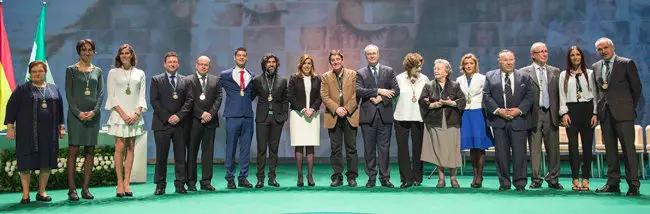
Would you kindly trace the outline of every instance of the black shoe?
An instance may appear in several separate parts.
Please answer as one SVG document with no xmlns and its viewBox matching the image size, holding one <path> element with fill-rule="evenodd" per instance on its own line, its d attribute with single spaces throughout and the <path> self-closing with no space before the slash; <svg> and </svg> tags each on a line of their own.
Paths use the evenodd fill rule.
<svg viewBox="0 0 650 214">
<path fill-rule="evenodd" d="M 82 194 L 81 194 L 83 199 L 87 199 L 90 200 L 94 199 L 94 196 L 90 193 L 88 189 L 84 189 L 83 191 L 82 189 Z"/>
<path fill-rule="evenodd" d="M 175 190 L 176 193 L 182 194 L 186 194 L 187 192 L 187 190 L 182 186 L 178 187 L 176 187 Z"/>
<path fill-rule="evenodd" d="M 120 198 L 124 197 L 124 193 L 116 193 L 116 197 Z"/>
<path fill-rule="evenodd" d="M 239 179 L 238 184 L 239 187 L 251 188 L 254 186 L 245 178 L 241 178 L 243 179 Z"/>
<path fill-rule="evenodd" d="M 166 187 L 164 186 L 157 186 L 155 190 L 154 195 L 161 195 L 165 194 L 165 191 Z"/>
<path fill-rule="evenodd" d="M 370 179 L 370 181 L 369 179 L 365 185 L 366 188 L 372 188 L 376 186 L 376 180 L 374 179 Z"/>
<path fill-rule="evenodd" d="M 413 184 L 414 183 L 408 182 L 402 182 L 402 184 L 400 186 L 401 189 L 403 189 L 411 187 Z"/>
<path fill-rule="evenodd" d="M 630 187 L 628 190 L 627 194 L 625 195 L 630 196 L 640 196 L 640 193 L 638 188 L 636 187 Z"/>
<path fill-rule="evenodd" d="M 541 188 L 542 184 L 542 182 L 540 181 L 534 181 L 530 184 L 529 188 L 532 189 L 534 189 Z"/>
<path fill-rule="evenodd" d="M 197 189 L 195 185 L 188 185 L 187 190 L 190 191 L 197 191 Z"/>
<path fill-rule="evenodd" d="M 473 188 L 480 188 L 483 186 L 481 184 L 477 183 L 472 183 L 471 186 Z"/>
<path fill-rule="evenodd" d="M 126 197 L 133 197 L 133 192 L 125 192 L 124 195 Z"/>
<path fill-rule="evenodd" d="M 441 180 L 439 179 L 437 184 L 436 187 L 437 188 L 444 188 L 446 185 L 445 180 Z"/>
<path fill-rule="evenodd" d="M 21 199 L 20 203 L 23 204 L 27 204 L 31 202 L 30 198 L 29 197 L 25 199 Z"/>
<path fill-rule="evenodd" d="M 201 185 L 200 189 L 202 190 L 209 191 L 215 191 L 215 188 L 210 184 L 206 184 L 208 185 Z M 234 186 L 234 181 L 233 184 Z"/>
<path fill-rule="evenodd" d="M 618 193 L 621 192 L 620 187 L 618 186 L 611 186 L 607 184 L 603 186 L 595 191 L 595 192 L 599 193 L 604 192 Z"/>
<path fill-rule="evenodd" d="M 49 196 L 43 196 L 39 194 L 41 193 L 37 193 L 36 196 L 36 201 L 40 201 L 47 202 L 51 201 L 53 199 Z"/>
<path fill-rule="evenodd" d="M 68 200 L 73 201 L 78 201 L 79 199 L 78 195 L 76 191 L 77 190 L 69 190 L 68 195 Z"/>
<path fill-rule="evenodd" d="M 331 184 L 330 186 L 333 187 L 338 187 L 343 185 L 341 184 L 343 184 L 341 179 L 334 179 Z"/>
<path fill-rule="evenodd" d="M 227 183 L 227 188 L 230 189 L 237 189 L 237 185 L 236 187 L 234 180 L 228 180 Z M 203 187 L 200 188 L 204 189 Z M 214 187 L 211 188 L 214 189 Z M 214 190 L 209 190 L 212 191 Z"/>
<path fill-rule="evenodd" d="M 548 183 L 548 187 L 552 189 L 561 190 L 563 190 L 564 189 L 562 185 L 558 182 L 559 183 Z"/>
<path fill-rule="evenodd" d="M 512 189 L 511 188 L 511 186 L 507 185 L 509 186 L 502 185 L 504 186 L 500 186 L 499 189 L 499 191 L 504 191 Z"/>
<path fill-rule="evenodd" d="M 421 186 L 421 182 L 419 181 L 415 181 L 414 183 L 413 181 L 413 186 Z"/>
<path fill-rule="evenodd" d="M 451 180 L 451 184 L 452 188 L 460 188 L 460 186 L 457 180 L 456 179 L 452 179 L 454 180 Z"/>
<path fill-rule="evenodd" d="M 308 181 L 308 186 L 313 187 L 315 186 L 315 182 L 312 182 Z"/>
<path fill-rule="evenodd" d="M 380 181 L 381 185 L 382 186 L 388 188 L 394 188 L 394 185 L 388 180 L 383 180 L 385 181 Z"/>
<path fill-rule="evenodd" d="M 280 187 L 280 184 L 274 179 L 270 179 L 269 178 L 268 183 L 269 186 Z"/>
<path fill-rule="evenodd" d="M 516 187 L 516 191 L 525 191 L 525 187 Z"/>
<path fill-rule="evenodd" d="M 264 182 L 265 181 L 261 180 L 258 179 L 256 183 L 255 188 L 260 188 L 264 187 Z"/>
<path fill-rule="evenodd" d="M 356 187 L 357 185 L 357 183 L 355 179 L 348 179 L 348 186 L 352 187 Z"/>
</svg>

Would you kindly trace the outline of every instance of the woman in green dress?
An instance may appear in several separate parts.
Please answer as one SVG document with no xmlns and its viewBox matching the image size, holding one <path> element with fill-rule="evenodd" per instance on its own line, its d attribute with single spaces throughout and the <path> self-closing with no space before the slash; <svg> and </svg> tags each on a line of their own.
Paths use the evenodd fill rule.
<svg viewBox="0 0 650 214">
<path fill-rule="evenodd" d="M 76 47 L 80 60 L 76 63 L 67 67 L 65 75 L 66 79 L 65 84 L 66 96 L 68 103 L 68 114 L 67 121 L 69 132 L 69 143 L 67 161 L 67 168 L 69 189 L 68 196 L 69 200 L 74 201 L 79 200 L 76 190 L 75 181 L 76 167 L 77 169 L 76 160 L 81 146 L 84 146 L 84 154 L 82 198 L 87 199 L 93 199 L 94 197 L 89 191 L 88 187 L 93 167 L 95 146 L 97 145 L 100 119 L 100 108 L 103 98 L 103 85 L 102 70 L 91 63 L 95 53 L 95 45 L 93 41 L 89 39 L 78 40 Z"/>
</svg>

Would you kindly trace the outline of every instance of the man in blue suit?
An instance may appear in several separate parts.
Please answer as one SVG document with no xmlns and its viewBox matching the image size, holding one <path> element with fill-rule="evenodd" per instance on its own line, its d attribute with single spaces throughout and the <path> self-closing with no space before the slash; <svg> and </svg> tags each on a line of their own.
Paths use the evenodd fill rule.
<svg viewBox="0 0 650 214">
<path fill-rule="evenodd" d="M 250 154 L 250 149 L 254 126 L 252 106 L 253 92 L 253 86 L 252 81 L 253 73 L 245 67 L 247 60 L 247 50 L 242 47 L 236 49 L 234 57 L 236 65 L 234 68 L 225 70 L 221 72 L 220 80 L 226 96 L 225 107 L 223 112 L 223 116 L 226 120 L 226 154 L 224 166 L 226 170 L 227 189 L 236 189 L 234 178 L 235 169 L 234 164 L 234 160 L 238 144 L 239 146 L 240 155 L 238 160 L 240 172 L 238 178 L 238 186 L 248 188 L 252 188 L 252 184 L 247 180 Z"/>
<path fill-rule="evenodd" d="M 496 169 L 500 184 L 499 190 L 509 190 L 513 183 L 517 191 L 523 191 L 527 182 L 526 138 L 531 125 L 527 114 L 533 104 L 538 92 L 533 86 L 529 75 L 514 69 L 515 61 L 514 53 L 509 50 L 503 50 L 498 54 L 499 69 L 489 71 L 486 75 L 486 82 L 484 86 L 483 101 L 483 105 L 487 112 L 488 125 L 492 127 L 495 140 Z M 510 165 L 511 159 L 513 166 L 513 178 L 511 183 L 510 176 Z"/>
</svg>

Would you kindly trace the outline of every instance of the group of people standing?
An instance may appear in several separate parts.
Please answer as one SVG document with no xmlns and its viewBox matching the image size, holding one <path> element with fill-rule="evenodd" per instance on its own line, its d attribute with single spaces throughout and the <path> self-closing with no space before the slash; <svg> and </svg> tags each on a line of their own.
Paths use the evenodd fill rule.
<svg viewBox="0 0 650 214">
<path fill-rule="evenodd" d="M 552 189 L 563 189 L 559 182 L 559 126 L 566 126 L 569 143 L 573 190 L 588 190 L 594 128 L 600 122 L 606 147 L 608 166 L 608 183 L 596 192 L 619 192 L 620 172 L 617 147 L 620 140 L 625 160 L 629 195 L 639 195 L 639 184 L 633 143 L 635 111 L 642 87 L 633 60 L 615 55 L 613 41 L 603 37 L 594 43 L 601 59 L 588 69 L 581 49 L 575 45 L 568 49 L 565 71 L 547 64 L 548 51 L 544 43 L 538 42 L 531 46 L 532 65 L 516 70 L 513 51 L 503 50 L 498 55 L 499 68 L 480 75 L 478 59 L 472 54 L 463 55 L 460 62 L 460 77 L 451 81 L 452 66 L 446 59 L 435 59 L 433 80 L 420 73 L 425 62 L 420 54 L 410 53 L 405 56 L 401 74 L 380 63 L 379 47 L 370 44 L 364 50 L 368 65 L 356 71 L 345 68 L 342 53 L 338 50 L 331 51 L 328 58 L 331 69 L 318 77 L 312 56 L 305 54 L 300 57 L 296 73 L 287 79 L 279 75 L 280 59 L 272 53 L 265 54 L 260 61 L 262 73 L 257 75 L 247 68 L 247 49 L 240 47 L 234 51 L 235 66 L 216 75 L 209 74 L 211 60 L 203 55 L 196 60 L 196 71 L 188 76 L 178 75 L 179 55 L 169 51 L 163 58 L 165 72 L 151 78 L 149 102 L 154 111 L 151 122 L 156 146 L 155 195 L 165 194 L 167 159 L 170 147 L 174 150 L 175 192 L 197 191 L 197 183 L 202 190 L 214 191 L 211 181 L 215 131 L 220 125 L 218 115 L 225 92 L 226 152 L 225 162 L 227 189 L 254 187 L 247 179 L 252 137 L 256 129 L 257 149 L 256 188 L 264 188 L 268 161 L 268 186 L 280 187 L 276 177 L 278 148 L 284 123 L 289 119 L 298 175 L 297 186 L 304 187 L 303 158 L 307 156 L 307 186 L 315 186 L 313 175 L 314 147 L 320 145 L 320 107 L 324 104 L 323 125 L 327 129 L 331 142 L 332 188 L 343 185 L 345 162 L 347 185 L 354 187 L 358 176 L 358 160 L 356 146 L 357 127 L 361 127 L 364 142 L 365 172 L 368 176 L 367 189 L 376 186 L 377 174 L 381 186 L 391 188 L 389 153 L 391 130 L 395 127 L 401 188 L 422 185 L 423 161 L 438 165 L 438 188 L 446 187 L 445 169 L 449 169 L 451 187 L 459 189 L 456 173 L 461 164 L 461 150 L 469 150 L 474 172 L 471 188 L 482 188 L 486 149 L 494 147 L 499 190 L 509 190 L 513 184 L 517 190 L 523 191 L 527 182 L 527 146 L 531 159 L 531 188 L 540 188 L 544 180 Z M 84 157 L 82 199 L 94 199 L 88 188 L 99 127 L 101 102 L 106 94 L 105 109 L 110 111 L 108 134 L 115 137 L 116 197 L 133 197 L 129 183 L 133 161 L 135 138 L 145 133 L 142 112 L 147 110 L 145 72 L 135 67 L 137 62 L 133 47 L 127 44 L 120 46 L 104 88 L 101 69 L 91 63 L 96 50 L 93 40 L 85 39 L 77 42 L 78 62 L 67 68 L 65 86 L 68 109 L 69 150 L 67 161 L 70 200 L 79 200 L 75 184 L 75 161 L 83 145 Z M 30 81 L 14 90 L 7 106 L 7 138 L 16 140 L 16 151 L 23 193 L 21 203 L 29 203 L 29 170 L 40 170 L 40 187 L 35 200 L 51 201 L 45 190 L 50 169 L 57 168 L 58 139 L 66 136 L 63 113 L 63 100 L 57 88 L 45 81 L 47 65 L 40 60 L 29 64 Z M 540 170 L 543 143 L 548 157 L 548 174 L 542 178 Z M 197 164 L 199 147 L 201 152 L 202 177 L 198 181 Z M 239 174 L 235 183 L 235 156 L 239 148 Z M 578 152 L 578 134 L 582 142 L 582 157 Z M 254 115 L 252 103 L 256 97 L 258 102 Z M 582 162 L 582 177 L 578 173 Z"/>
</svg>

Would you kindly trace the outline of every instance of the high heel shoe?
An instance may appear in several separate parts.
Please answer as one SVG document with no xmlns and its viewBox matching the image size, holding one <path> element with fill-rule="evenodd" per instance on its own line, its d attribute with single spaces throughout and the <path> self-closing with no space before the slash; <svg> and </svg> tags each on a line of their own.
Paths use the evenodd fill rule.
<svg viewBox="0 0 650 214">
<path fill-rule="evenodd" d="M 315 183 L 311 174 L 308 174 L 307 178 L 308 182 L 308 186 L 313 187 L 315 186 Z"/>
<path fill-rule="evenodd" d="M 30 198 L 28 197 L 29 198 L 21 199 L 20 203 L 23 204 L 27 204 L 31 202 Z"/>
<path fill-rule="evenodd" d="M 68 200 L 73 201 L 78 201 L 79 199 L 78 195 L 76 191 L 77 190 L 69 190 L 68 195 Z"/>
<path fill-rule="evenodd" d="M 53 199 L 49 196 L 43 196 L 39 193 L 37 193 L 36 196 L 36 201 L 40 201 L 47 202 L 51 201 Z"/>
<path fill-rule="evenodd" d="M 483 177 L 481 176 L 479 177 L 477 177 L 477 182 L 476 180 L 475 186 L 472 187 L 474 188 L 481 188 L 482 186 Z"/>
<path fill-rule="evenodd" d="M 88 189 L 84 189 L 83 191 L 82 189 L 82 198 L 85 199 L 91 200 L 94 199 L 94 196 L 90 193 Z"/>
<path fill-rule="evenodd" d="M 123 192 L 121 193 L 117 192 L 118 191 L 116 188 L 116 193 L 116 197 L 121 198 L 125 196 L 125 193 Z"/>
<path fill-rule="evenodd" d="M 133 197 L 133 192 L 125 192 L 124 195 L 126 197 Z"/>
<path fill-rule="evenodd" d="M 302 175 L 298 175 L 297 181 L 297 185 L 298 187 L 302 187 L 304 186 L 303 177 Z"/>
</svg>

